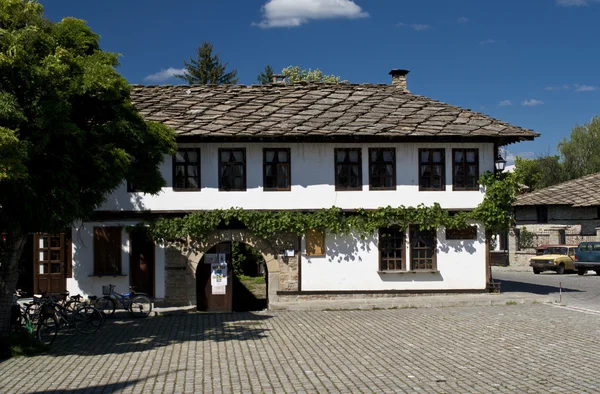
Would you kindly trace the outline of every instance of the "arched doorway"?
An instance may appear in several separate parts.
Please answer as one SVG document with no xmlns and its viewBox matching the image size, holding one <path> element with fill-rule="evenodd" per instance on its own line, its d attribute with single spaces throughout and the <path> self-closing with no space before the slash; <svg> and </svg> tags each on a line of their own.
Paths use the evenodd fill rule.
<svg viewBox="0 0 600 394">
<path fill-rule="evenodd" d="M 196 279 L 197 309 L 201 311 L 216 312 L 237 312 L 262 310 L 268 307 L 268 269 L 263 255 L 249 244 L 235 241 L 223 241 L 209 248 L 200 260 L 196 272 Z"/>
</svg>

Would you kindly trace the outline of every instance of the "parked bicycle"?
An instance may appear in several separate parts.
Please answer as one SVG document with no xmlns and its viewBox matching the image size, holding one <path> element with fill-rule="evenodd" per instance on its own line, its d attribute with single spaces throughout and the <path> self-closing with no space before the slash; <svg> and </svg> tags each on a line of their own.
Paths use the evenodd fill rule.
<svg viewBox="0 0 600 394">
<path fill-rule="evenodd" d="M 54 341 L 56 337 L 58 329 L 58 322 L 53 308 L 43 302 L 41 298 L 34 297 L 32 302 L 28 303 L 19 303 L 18 299 L 26 296 L 26 294 L 20 290 L 16 290 L 14 297 L 14 303 L 11 309 L 11 329 L 16 332 L 19 331 L 24 331 L 30 334 L 35 334 L 38 340 L 45 345 L 51 345 Z"/>
<path fill-rule="evenodd" d="M 132 286 L 129 286 L 130 292 L 125 294 L 122 294 L 115 291 L 115 285 L 110 284 L 102 286 L 103 297 L 98 298 L 94 306 L 108 317 L 112 316 L 116 309 L 117 304 L 123 309 L 129 311 L 134 317 L 145 317 L 149 315 L 152 309 L 152 302 L 149 296 L 144 293 L 137 293 L 134 291 Z"/>
</svg>

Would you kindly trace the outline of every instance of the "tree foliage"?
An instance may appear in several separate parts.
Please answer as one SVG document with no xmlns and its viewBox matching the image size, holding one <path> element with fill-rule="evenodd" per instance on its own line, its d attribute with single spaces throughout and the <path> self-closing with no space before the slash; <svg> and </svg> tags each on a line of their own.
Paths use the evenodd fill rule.
<svg viewBox="0 0 600 394">
<path fill-rule="evenodd" d="M 0 331 L 6 329 L 6 306 L 10 304 L 18 275 L 17 264 L 28 233 L 62 231 L 75 221 L 88 217 L 126 178 L 142 192 L 157 193 L 165 184 L 158 168 L 165 155 L 174 152 L 175 142 L 173 131 L 158 123 L 144 122 L 130 101 L 130 85 L 116 71 L 119 55 L 100 50 L 98 36 L 81 20 L 70 18 L 54 23 L 47 20 L 39 3 L 25 0 L 0 0 L 0 154 L 0 232 L 7 232 L 0 263 Z M 3 153 L 8 151 L 13 152 L 7 161 Z"/>
<path fill-rule="evenodd" d="M 259 74 L 257 78 L 257 82 L 262 85 L 266 85 L 272 83 L 273 81 L 273 77 L 274 73 L 272 67 L 268 64 L 263 71 Z"/>
<path fill-rule="evenodd" d="M 517 157 L 515 161 L 515 174 L 517 175 L 519 182 L 525 185 L 532 191 L 551 186 L 564 181 L 567 179 L 564 169 L 564 165 L 560 162 L 560 157 L 557 155 L 545 155 L 532 159 L 528 159 Z"/>
<path fill-rule="evenodd" d="M 600 172 L 600 117 L 595 115 L 590 122 L 582 125 L 577 125 L 572 129 L 569 141 L 565 138 L 558 144 L 558 148 L 561 154 L 563 166 L 567 179 L 573 179 L 595 173 Z"/>
<path fill-rule="evenodd" d="M 219 58 L 219 54 L 213 54 L 213 45 L 209 42 L 203 42 L 201 46 L 197 47 L 196 52 L 196 59 L 190 58 L 189 62 L 184 61 L 185 69 L 184 74 L 175 75 L 175 77 L 185 80 L 189 84 L 198 84 L 202 85 L 211 84 L 235 84 L 238 82 L 237 71 L 234 69 L 228 72 L 226 70 L 228 63 L 223 64 Z"/>
<path fill-rule="evenodd" d="M 302 69 L 298 66 L 289 66 L 282 70 L 281 74 L 285 76 L 290 83 L 299 82 L 315 82 L 338 83 L 344 83 L 339 76 L 331 75 L 325 75 L 318 69 L 313 70 L 309 69 Z"/>
</svg>

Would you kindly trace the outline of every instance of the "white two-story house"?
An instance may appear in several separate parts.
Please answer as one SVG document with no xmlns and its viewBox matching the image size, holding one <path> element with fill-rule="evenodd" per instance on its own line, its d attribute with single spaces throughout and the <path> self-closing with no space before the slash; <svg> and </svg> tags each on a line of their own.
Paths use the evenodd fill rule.
<svg viewBox="0 0 600 394">
<path fill-rule="evenodd" d="M 111 283 L 124 290 L 133 283 L 167 305 L 196 305 L 205 310 L 231 310 L 231 287 L 223 293 L 211 291 L 211 269 L 202 256 L 207 252 L 228 255 L 228 241 L 247 242 L 263 254 L 267 263 L 269 302 L 316 297 L 353 297 L 425 292 L 485 291 L 487 283 L 487 257 L 485 229 L 476 222 L 468 231 L 420 230 L 418 226 L 383 228 L 369 236 L 320 234 L 317 230 L 295 238 L 282 234 L 288 244 L 280 249 L 252 235 L 247 229 L 225 226 L 190 249 L 155 243 L 148 238 L 126 231 L 128 226 L 160 216 L 178 217 L 191 212 L 237 207 L 248 210 L 290 210 L 313 211 L 334 206 L 344 210 L 440 204 L 443 209 L 451 211 L 473 210 L 485 197 L 477 179 L 485 171 L 493 172 L 500 146 L 532 139 L 538 134 L 465 109 L 413 94 L 406 89 L 406 70 L 392 70 L 392 85 L 369 85 L 308 83 L 250 86 L 133 86 L 132 101 L 146 120 L 161 122 L 177 131 L 178 152 L 172 157 L 165 157 L 161 172 L 168 185 L 156 196 L 139 193 L 125 184 L 107 200 L 90 221 L 75 224 L 71 233 L 53 243 L 65 243 L 68 272 L 66 287 L 73 293 L 100 294 L 102 285 Z M 38 247 L 53 242 L 35 239 Z"/>
</svg>

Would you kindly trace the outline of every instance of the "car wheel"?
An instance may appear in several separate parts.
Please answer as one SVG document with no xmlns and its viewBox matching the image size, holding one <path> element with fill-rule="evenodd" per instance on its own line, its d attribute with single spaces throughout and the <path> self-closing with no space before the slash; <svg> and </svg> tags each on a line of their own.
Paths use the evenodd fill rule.
<svg viewBox="0 0 600 394">
<path fill-rule="evenodd" d="M 577 270 L 577 274 L 581 276 L 583 276 L 585 274 L 586 270 L 581 268 L 580 268 Z"/>
<path fill-rule="evenodd" d="M 557 274 L 561 275 L 564 274 L 565 270 L 565 266 L 562 262 L 557 268 Z"/>
<path fill-rule="evenodd" d="M 536 274 L 540 274 L 541 271 L 537 269 L 533 269 L 533 273 Z"/>
</svg>

